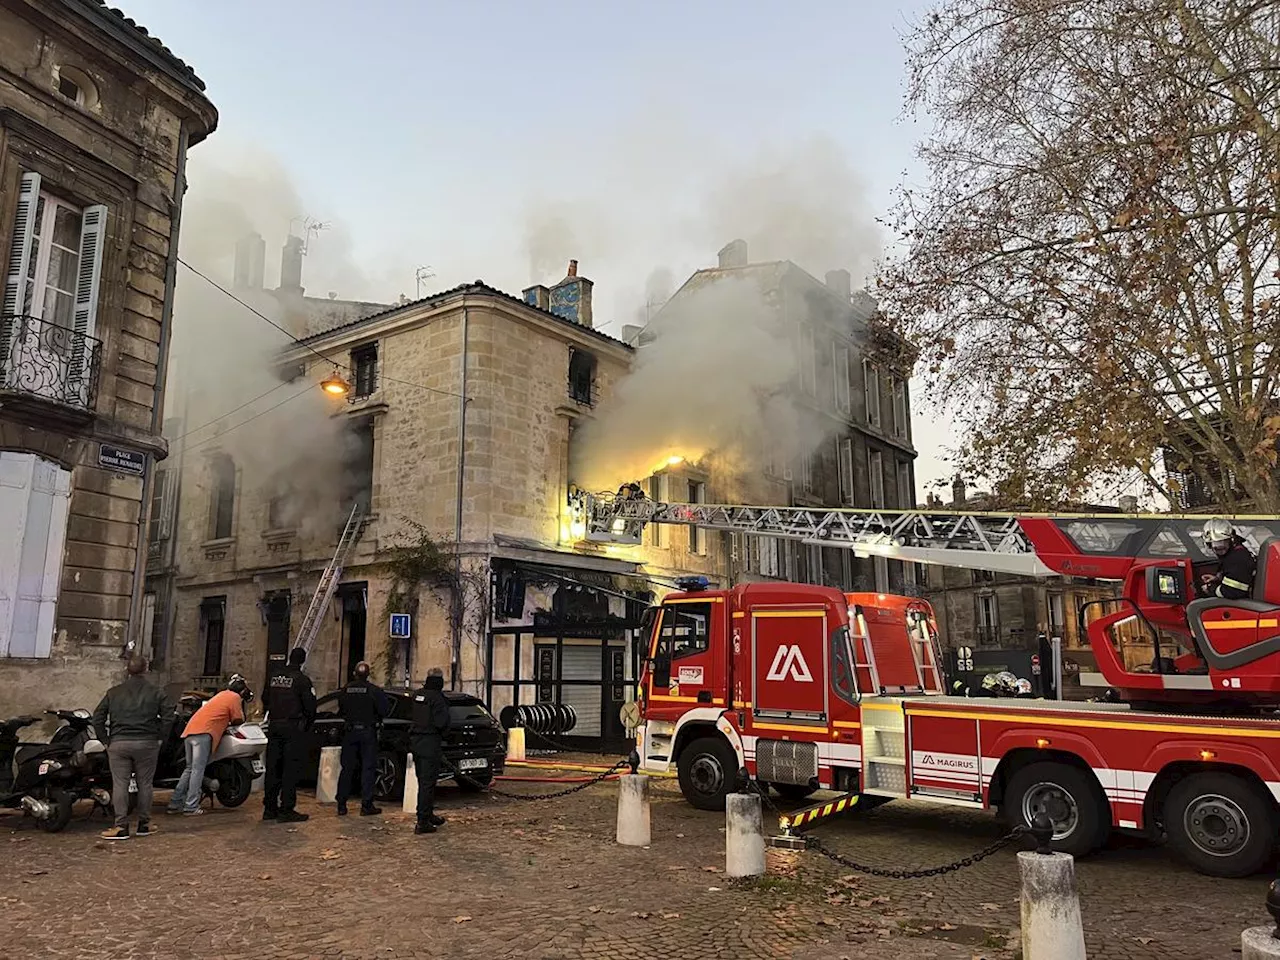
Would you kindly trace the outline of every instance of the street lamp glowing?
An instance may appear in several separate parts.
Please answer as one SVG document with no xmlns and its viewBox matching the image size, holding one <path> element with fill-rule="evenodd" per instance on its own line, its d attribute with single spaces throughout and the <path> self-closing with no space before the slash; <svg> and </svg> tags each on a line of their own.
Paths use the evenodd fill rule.
<svg viewBox="0 0 1280 960">
<path fill-rule="evenodd" d="M 667 465 L 674 466 L 684 462 L 684 457 L 676 455 L 667 457 Z"/>
<path fill-rule="evenodd" d="M 350 393 L 351 389 L 350 385 L 339 373 L 336 368 L 333 373 L 320 384 L 324 392 L 332 396 L 345 396 Z"/>
</svg>

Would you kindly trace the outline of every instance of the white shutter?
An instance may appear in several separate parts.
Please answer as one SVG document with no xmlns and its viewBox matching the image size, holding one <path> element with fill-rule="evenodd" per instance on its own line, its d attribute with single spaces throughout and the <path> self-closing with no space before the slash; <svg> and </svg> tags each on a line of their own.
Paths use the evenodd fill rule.
<svg viewBox="0 0 1280 960">
<path fill-rule="evenodd" d="M 20 314 L 25 307 L 29 265 L 32 248 L 41 179 L 37 173 L 24 173 L 21 178 L 2 301 L 0 301 L 0 314 L 7 316 Z M 15 328 L 13 321 L 3 320 L 0 324 L 0 386 L 9 382 L 9 356 L 12 332 Z"/>
<path fill-rule="evenodd" d="M 28 510 L 32 468 L 35 460 L 34 455 L 0 451 L 0 526 L 6 533 L 0 539 L 0 657 L 10 656 L 14 610 L 16 605 L 17 583 Z"/>
<path fill-rule="evenodd" d="M 81 406 L 91 402 L 89 377 L 84 375 L 90 359 L 86 357 L 86 337 L 94 337 L 99 298 L 101 268 L 107 220 L 107 206 L 95 205 L 86 208 L 82 215 L 79 261 L 73 316 L 73 329 L 77 335 L 73 340 L 68 373 L 68 391 L 77 390 Z"/>
<path fill-rule="evenodd" d="M 37 657 L 39 629 L 45 590 L 45 569 L 50 540 L 50 530 L 53 517 L 57 466 L 36 458 L 30 488 L 26 527 L 21 548 L 9 654 L 13 657 Z"/>
<path fill-rule="evenodd" d="M 55 472 L 55 481 L 52 493 L 52 507 L 44 563 L 43 580 L 34 656 L 41 658 L 49 657 L 56 626 L 56 607 L 60 593 L 70 495 L 70 472 L 50 464 Z"/>
</svg>

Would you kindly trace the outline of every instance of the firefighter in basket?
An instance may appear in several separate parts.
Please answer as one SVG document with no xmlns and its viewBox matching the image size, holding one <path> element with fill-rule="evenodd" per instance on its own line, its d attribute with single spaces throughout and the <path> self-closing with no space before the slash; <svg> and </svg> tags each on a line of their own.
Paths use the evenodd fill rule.
<svg viewBox="0 0 1280 960">
<path fill-rule="evenodd" d="M 1200 585 L 1201 596 L 1228 599 L 1245 599 L 1251 597 L 1256 571 L 1256 559 L 1233 525 L 1225 519 L 1213 519 L 1206 522 L 1202 536 L 1206 547 L 1220 559 L 1217 573 L 1203 575 Z"/>
</svg>

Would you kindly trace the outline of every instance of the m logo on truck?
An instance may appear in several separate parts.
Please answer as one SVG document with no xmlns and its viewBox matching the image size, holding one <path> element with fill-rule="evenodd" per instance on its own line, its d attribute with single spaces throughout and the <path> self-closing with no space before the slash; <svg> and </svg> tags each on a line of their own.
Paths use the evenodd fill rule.
<svg viewBox="0 0 1280 960">
<path fill-rule="evenodd" d="M 813 677 L 798 645 L 782 645 L 778 649 L 766 678 L 769 681 L 779 681 L 787 679 L 788 675 L 793 679 L 800 682 L 813 682 Z"/>
</svg>

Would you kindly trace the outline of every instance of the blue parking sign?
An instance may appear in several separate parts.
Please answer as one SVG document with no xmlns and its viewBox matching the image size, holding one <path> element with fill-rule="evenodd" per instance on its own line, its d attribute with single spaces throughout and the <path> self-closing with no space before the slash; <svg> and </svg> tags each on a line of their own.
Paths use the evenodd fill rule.
<svg viewBox="0 0 1280 960">
<path fill-rule="evenodd" d="M 411 625 L 411 618 L 409 614 L 390 614 L 390 637 L 394 639 L 406 639 L 410 638 Z"/>
</svg>

